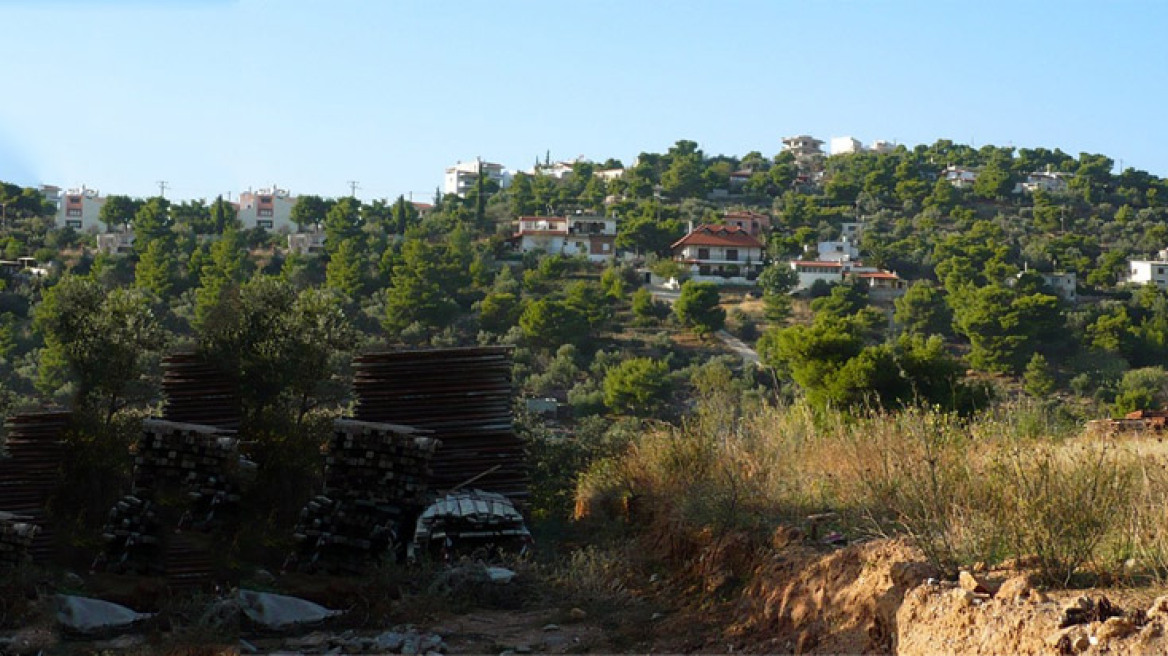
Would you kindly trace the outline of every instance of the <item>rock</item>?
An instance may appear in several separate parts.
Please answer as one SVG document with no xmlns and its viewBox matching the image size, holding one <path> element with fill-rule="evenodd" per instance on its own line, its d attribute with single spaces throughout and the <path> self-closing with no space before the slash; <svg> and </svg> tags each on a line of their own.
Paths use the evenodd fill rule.
<svg viewBox="0 0 1168 656">
<path fill-rule="evenodd" d="M 999 599 L 1011 600 L 1026 599 L 1031 596 L 1032 588 L 1032 582 L 1030 576 L 1022 574 L 1012 577 L 1001 584 L 994 596 Z"/>
<path fill-rule="evenodd" d="M 263 569 L 259 569 L 254 572 L 252 579 L 262 585 L 274 585 L 276 582 L 275 576 L 267 570 Z"/>
<path fill-rule="evenodd" d="M 771 547 L 776 550 L 781 550 L 789 546 L 803 541 L 804 535 L 802 531 L 794 527 L 781 525 L 775 529 L 771 539 Z"/>
<path fill-rule="evenodd" d="M 419 648 L 422 652 L 445 651 L 445 644 L 440 636 L 433 634 L 428 634 L 421 639 Z"/>
<path fill-rule="evenodd" d="M 1072 626 L 1060 629 L 1049 635 L 1046 640 L 1047 645 L 1054 649 L 1058 654 L 1071 654 L 1084 651 L 1090 646 L 1087 634 L 1083 626 Z"/>
<path fill-rule="evenodd" d="M 140 646 L 145 642 L 145 637 L 141 635 L 131 634 L 125 634 L 109 640 L 94 642 L 93 648 L 99 650 L 125 650 Z"/>
<path fill-rule="evenodd" d="M 314 632 L 307 635 L 288 639 L 283 642 L 285 646 L 295 650 L 318 649 L 327 645 L 330 641 L 331 635 L 320 632 Z"/>
<path fill-rule="evenodd" d="M 967 607 L 972 605 L 976 597 L 975 593 L 969 590 L 960 587 L 951 589 L 947 594 L 956 601 L 959 607 Z"/>
<path fill-rule="evenodd" d="M 52 630 L 42 627 L 21 629 L 4 643 L 0 641 L 0 653 L 17 655 L 36 654 L 49 651 L 57 645 L 58 639 Z"/>
<path fill-rule="evenodd" d="M 1163 635 L 1164 629 L 1163 625 L 1156 621 L 1149 621 L 1140 631 L 1138 638 L 1141 643 L 1148 643 Z"/>
<path fill-rule="evenodd" d="M 71 572 L 66 572 L 62 577 L 63 584 L 71 588 L 83 588 L 85 584 L 84 579 L 75 573 Z"/>
<path fill-rule="evenodd" d="M 331 610 L 309 601 L 294 597 L 250 590 L 240 590 L 239 595 L 242 612 L 250 620 L 265 627 L 278 630 L 285 629 L 298 625 L 318 623 L 330 618 L 343 614 L 343 611 Z"/>
<path fill-rule="evenodd" d="M 1095 635 L 1101 642 L 1123 638 L 1135 632 L 1136 628 L 1129 619 L 1122 617 L 1112 617 L 1103 622 Z"/>
<path fill-rule="evenodd" d="M 245 639 L 241 638 L 238 641 L 240 651 L 243 653 L 254 654 L 258 653 L 258 648 L 253 644 Z"/>
<path fill-rule="evenodd" d="M 1042 591 L 1043 590 L 1034 589 L 1031 591 L 1030 598 L 1032 602 L 1039 603 L 1046 603 L 1050 601 L 1049 595 Z"/>
<path fill-rule="evenodd" d="M 101 600 L 67 595 L 57 595 L 57 621 L 68 630 L 84 633 L 127 628 L 140 621 L 153 617 L 153 614 L 138 613 L 124 606 Z"/>
<path fill-rule="evenodd" d="M 546 632 L 551 631 L 557 631 L 561 628 L 555 624 L 546 624 L 542 630 Z"/>
<path fill-rule="evenodd" d="M 1168 595 L 1158 597 L 1155 599 L 1147 612 L 1147 617 L 1152 618 L 1158 616 L 1168 616 Z"/>
<path fill-rule="evenodd" d="M 513 571 L 506 568 L 494 566 L 486 567 L 487 574 L 491 583 L 502 584 L 506 584 L 511 582 L 517 574 Z"/>
<path fill-rule="evenodd" d="M 400 653 L 406 656 L 415 656 L 421 652 L 421 637 L 415 634 L 410 634 L 405 637 L 402 645 Z"/>
<path fill-rule="evenodd" d="M 964 589 L 976 594 L 989 594 L 988 588 L 972 574 L 969 571 L 963 570 L 959 574 L 958 581 L 960 586 Z"/>
<path fill-rule="evenodd" d="M 528 645 L 519 645 L 514 648 L 515 654 L 531 654 L 534 650 Z"/>
<path fill-rule="evenodd" d="M 572 620 L 577 621 L 581 621 L 587 618 L 587 612 L 582 609 L 578 608 L 572 608 L 569 612 L 569 616 Z"/>
<path fill-rule="evenodd" d="M 374 638 L 374 643 L 378 650 L 397 653 L 403 645 L 406 637 L 402 634 L 394 631 L 390 631 L 379 635 Z"/>
<path fill-rule="evenodd" d="M 664 614 L 659 612 L 654 612 L 651 617 L 651 621 L 656 621 L 664 617 Z"/>
</svg>

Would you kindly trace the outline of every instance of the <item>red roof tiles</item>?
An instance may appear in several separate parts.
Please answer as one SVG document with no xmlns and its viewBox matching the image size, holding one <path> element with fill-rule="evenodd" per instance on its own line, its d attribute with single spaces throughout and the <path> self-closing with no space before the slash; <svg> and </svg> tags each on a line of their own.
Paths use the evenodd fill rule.
<svg viewBox="0 0 1168 656">
<path fill-rule="evenodd" d="M 688 246 L 722 246 L 752 248 L 763 248 L 762 244 L 748 232 L 735 226 L 713 225 L 703 225 L 695 229 L 672 245 L 672 249 Z"/>
</svg>

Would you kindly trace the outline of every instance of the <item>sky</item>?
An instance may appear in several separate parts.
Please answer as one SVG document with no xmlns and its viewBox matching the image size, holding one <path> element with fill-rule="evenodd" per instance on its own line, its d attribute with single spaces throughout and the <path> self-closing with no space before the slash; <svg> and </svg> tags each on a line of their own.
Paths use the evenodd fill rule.
<svg viewBox="0 0 1168 656">
<path fill-rule="evenodd" d="M 664 152 L 679 139 L 695 140 L 707 154 L 776 154 L 785 135 L 852 136 L 866 143 L 880 139 L 911 145 L 947 138 L 962 143 L 1041 147 L 1106 154 L 1124 165 L 1168 177 L 1168 154 L 1161 126 L 1168 101 L 1168 2 L 958 1 L 575 0 L 473 2 L 468 0 L 0 0 L 0 180 L 26 185 L 89 186 L 107 194 L 156 195 L 163 180 L 168 199 L 211 198 L 275 184 L 296 194 L 347 195 L 354 180 L 362 200 L 412 194 L 415 200 L 430 200 L 446 166 L 478 156 L 519 171 L 543 157 L 633 160 L 639 152 Z"/>
</svg>

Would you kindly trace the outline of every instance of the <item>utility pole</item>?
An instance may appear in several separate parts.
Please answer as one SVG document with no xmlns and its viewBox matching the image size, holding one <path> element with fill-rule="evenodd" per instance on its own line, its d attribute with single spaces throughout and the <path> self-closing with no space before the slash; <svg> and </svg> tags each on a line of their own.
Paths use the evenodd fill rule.
<svg viewBox="0 0 1168 656">
<path fill-rule="evenodd" d="M 169 185 L 167 181 L 163 180 L 159 180 L 157 182 L 160 191 L 159 194 L 160 197 L 165 198 L 165 192 Z"/>
<path fill-rule="evenodd" d="M 358 181 L 351 180 L 347 183 L 350 187 L 351 191 L 350 195 L 355 198 L 355 191 L 359 186 Z"/>
</svg>

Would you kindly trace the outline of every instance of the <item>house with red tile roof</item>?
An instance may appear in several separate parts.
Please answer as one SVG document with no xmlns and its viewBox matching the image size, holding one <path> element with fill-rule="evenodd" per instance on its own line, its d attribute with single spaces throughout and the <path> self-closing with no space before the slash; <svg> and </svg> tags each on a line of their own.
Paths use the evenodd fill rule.
<svg viewBox="0 0 1168 656">
<path fill-rule="evenodd" d="M 692 280 L 729 284 L 753 285 L 761 268 L 764 248 L 762 243 L 747 231 L 736 226 L 718 225 L 703 225 L 692 230 L 684 237 L 675 242 L 671 247 L 674 260 L 690 266 Z"/>
</svg>

